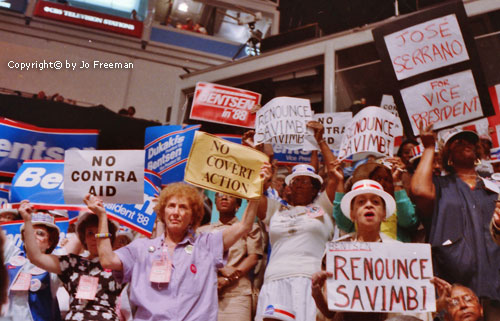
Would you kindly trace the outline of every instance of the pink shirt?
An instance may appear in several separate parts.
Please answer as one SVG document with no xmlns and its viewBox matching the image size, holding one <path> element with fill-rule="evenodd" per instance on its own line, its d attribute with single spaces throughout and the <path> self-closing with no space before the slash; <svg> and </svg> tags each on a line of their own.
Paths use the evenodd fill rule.
<svg viewBox="0 0 500 321">
<path fill-rule="evenodd" d="M 176 247 L 172 259 L 172 271 L 169 285 L 150 282 L 149 278 L 153 260 L 160 260 L 164 235 L 152 240 L 143 238 L 135 240 L 127 246 L 115 251 L 123 263 L 123 272 L 113 272 L 116 280 L 123 283 L 130 282 L 130 300 L 132 308 L 136 305 L 137 309 L 134 315 L 134 320 L 211 320 L 216 321 L 218 309 L 217 284 L 217 270 L 226 264 L 223 255 L 223 245 L 222 232 L 214 233 L 205 233 L 193 235 L 189 231 L 187 235 Z"/>
</svg>

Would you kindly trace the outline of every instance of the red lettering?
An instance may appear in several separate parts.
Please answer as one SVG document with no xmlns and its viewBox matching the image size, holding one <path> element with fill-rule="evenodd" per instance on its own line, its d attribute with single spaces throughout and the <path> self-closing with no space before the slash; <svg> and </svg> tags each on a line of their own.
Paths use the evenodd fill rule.
<svg viewBox="0 0 500 321">
<path fill-rule="evenodd" d="M 424 275 L 425 265 L 427 264 L 428 260 L 429 259 L 420 259 L 420 271 L 421 279 L 429 279 L 433 276 L 426 276 Z"/>
<path fill-rule="evenodd" d="M 407 300 L 406 304 L 407 310 L 411 311 L 412 310 L 416 310 L 418 307 L 418 300 L 416 299 L 417 293 L 417 291 L 413 288 L 409 286 L 407 286 L 406 290 L 406 296 Z"/>
<path fill-rule="evenodd" d="M 341 295 L 345 297 L 346 301 L 344 304 L 341 304 L 337 302 L 333 303 L 336 304 L 334 305 L 340 308 L 344 308 L 348 307 L 350 302 L 349 303 L 349 298 L 347 294 L 345 292 L 341 292 L 342 289 L 343 291 L 346 287 L 345 285 L 341 285 L 337 287 L 336 292 Z"/>
<path fill-rule="evenodd" d="M 428 25 L 423 29 L 428 32 L 432 32 L 432 35 L 428 36 L 427 35 L 427 39 L 431 39 L 437 36 L 438 34 L 438 32 L 434 29 L 432 28 L 436 25 L 433 23 Z"/>
<path fill-rule="evenodd" d="M 375 306 L 378 290 L 379 287 L 377 285 L 375 288 L 374 293 L 372 298 L 372 294 L 370 292 L 370 288 L 367 286 L 365 286 L 365 290 L 367 294 L 371 309 L 371 310 L 375 310 Z"/>
<path fill-rule="evenodd" d="M 420 42 L 424 39 L 424 35 L 421 31 L 415 30 L 417 31 L 413 31 L 410 35 L 410 39 L 414 42 Z"/>
<path fill-rule="evenodd" d="M 365 281 L 367 278 L 368 275 L 371 281 L 372 279 L 373 281 L 373 265 L 372 258 L 369 259 L 365 258 L 364 263 L 364 271 Z"/>
<path fill-rule="evenodd" d="M 361 306 L 362 310 L 364 310 L 363 301 L 362 303 L 359 287 L 357 286 L 356 285 L 353 292 L 353 296 L 351 304 L 351 308 L 352 310 L 355 303 L 355 301 L 359 301 L 359 302 Z"/>
<path fill-rule="evenodd" d="M 335 280 L 339 280 L 338 271 L 340 270 L 345 277 L 346 280 L 350 280 L 348 276 L 345 272 L 344 269 L 345 264 L 346 266 L 347 261 L 344 257 L 335 255 L 337 256 L 334 257 L 334 272 Z M 341 265 L 340 266 L 339 261 L 343 261 L 340 263 L 344 263 Z"/>
<path fill-rule="evenodd" d="M 408 278 L 408 273 L 407 260 L 402 261 L 398 259 L 397 261 L 398 271 L 398 279 L 401 279 L 401 275 L 403 275 L 407 280 Z"/>
<path fill-rule="evenodd" d="M 386 271 L 386 275 L 387 279 L 392 280 L 394 277 L 396 273 L 396 267 L 395 260 L 391 260 L 392 262 L 392 276 L 389 271 L 390 266 L 388 259 L 385 259 Z"/>
<path fill-rule="evenodd" d="M 397 294 L 395 289 L 393 285 L 391 288 L 391 295 L 390 293 L 391 299 L 390 306 L 389 310 L 393 311 L 393 304 L 396 303 L 396 304 L 400 303 L 402 307 L 403 311 L 406 311 L 406 307 L 404 295 L 403 290 L 402 288 L 399 288 L 399 290 Z"/>
<path fill-rule="evenodd" d="M 384 263 L 382 259 L 377 259 L 375 262 L 375 276 L 377 280 L 381 280 L 384 274 Z"/>
<path fill-rule="evenodd" d="M 417 262 L 419 260 L 415 259 L 412 259 L 410 262 L 410 269 L 409 267 L 410 274 L 413 279 L 418 280 L 418 275 L 414 275 L 413 272 L 413 264 Z"/>
<path fill-rule="evenodd" d="M 448 22 L 443 22 L 438 25 L 439 27 L 440 36 L 443 38 L 451 36 L 451 33 L 447 33 L 445 32 L 449 31 L 449 28 L 445 28 L 443 27 L 448 25 Z"/>
<path fill-rule="evenodd" d="M 355 269 L 359 267 L 360 266 L 356 265 L 356 261 L 358 261 L 362 259 L 358 257 L 356 258 L 351 258 L 350 260 L 351 268 L 351 272 L 352 280 L 361 280 L 361 278 L 357 277 L 356 277 L 355 273 Z"/>
</svg>

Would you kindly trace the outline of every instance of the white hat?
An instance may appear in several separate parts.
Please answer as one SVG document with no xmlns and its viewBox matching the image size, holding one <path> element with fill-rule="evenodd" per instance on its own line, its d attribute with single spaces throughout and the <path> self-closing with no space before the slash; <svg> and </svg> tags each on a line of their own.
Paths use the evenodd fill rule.
<svg viewBox="0 0 500 321">
<path fill-rule="evenodd" d="M 55 220 L 53 216 L 49 214 L 42 212 L 37 212 L 32 214 L 32 220 L 31 218 L 32 225 L 43 225 L 48 228 L 49 233 L 54 235 L 52 239 L 56 240 L 55 244 L 51 244 L 50 248 L 48 249 L 48 253 L 50 253 L 54 250 L 58 243 L 59 239 L 60 231 L 59 227 L 55 224 Z M 20 229 L 21 233 L 23 233 L 25 224 L 23 223 Z"/>
<path fill-rule="evenodd" d="M 117 237 L 122 235 L 127 237 L 131 243 L 134 239 L 134 236 L 131 229 L 120 225 L 116 235 Z"/>
<path fill-rule="evenodd" d="M 344 215 L 351 220 L 350 216 L 351 202 L 356 196 L 363 194 L 375 194 L 379 196 L 383 199 L 385 203 L 386 213 L 386 218 L 387 218 L 394 214 L 396 210 L 396 204 L 394 199 L 389 193 L 385 192 L 381 184 L 373 180 L 366 179 L 358 181 L 354 184 L 350 192 L 349 192 L 342 198 L 341 203 L 341 209 Z"/>
<path fill-rule="evenodd" d="M 410 157 L 409 162 L 412 163 L 416 160 L 421 157 L 425 148 L 423 148 L 425 147 L 421 144 L 418 145 L 413 147 L 410 151 Z"/>
<path fill-rule="evenodd" d="M 268 305 L 265 309 L 264 313 L 262 314 L 262 318 L 271 318 L 279 320 L 288 321 L 293 321 L 296 319 L 295 316 L 294 311 L 289 308 L 279 305 L 273 304 L 275 305 Z"/>
<path fill-rule="evenodd" d="M 316 173 L 314 167 L 310 165 L 306 164 L 298 164 L 293 167 L 292 172 L 290 175 L 286 176 L 285 181 L 285 182 L 288 186 L 294 178 L 298 176 L 308 176 L 318 180 L 321 184 L 323 183 L 323 179 L 317 174 Z"/>
<path fill-rule="evenodd" d="M 4 213 L 11 213 L 17 215 L 19 215 L 19 213 L 17 209 L 13 209 L 11 204 L 7 203 L 3 203 L 5 204 L 1 204 L 0 209 L 0 215 L 2 215 Z"/>
<path fill-rule="evenodd" d="M 478 142 L 479 141 L 479 137 L 477 133 L 473 131 L 468 130 L 464 130 L 457 128 L 452 128 L 443 134 L 442 138 L 443 136 L 444 145 L 446 145 L 450 140 L 458 135 L 463 135 L 468 137 L 471 138 L 474 144 Z"/>
</svg>

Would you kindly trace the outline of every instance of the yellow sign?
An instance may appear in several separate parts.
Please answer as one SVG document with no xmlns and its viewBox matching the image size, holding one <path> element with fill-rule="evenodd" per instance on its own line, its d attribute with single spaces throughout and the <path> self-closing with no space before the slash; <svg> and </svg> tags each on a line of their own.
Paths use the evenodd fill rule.
<svg viewBox="0 0 500 321">
<path fill-rule="evenodd" d="M 260 170 L 264 162 L 269 162 L 268 156 L 263 153 L 236 143 L 231 142 L 203 132 L 196 131 L 194 140 L 186 166 L 184 180 L 192 184 L 205 188 L 229 194 L 237 197 L 249 199 L 255 199 L 260 197 L 262 193 L 262 184 L 263 180 L 260 176 Z"/>
</svg>

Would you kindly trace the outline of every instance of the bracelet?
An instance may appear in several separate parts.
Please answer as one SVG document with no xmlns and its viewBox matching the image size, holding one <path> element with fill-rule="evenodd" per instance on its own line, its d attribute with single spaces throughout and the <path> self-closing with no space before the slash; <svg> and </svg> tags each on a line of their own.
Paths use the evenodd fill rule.
<svg viewBox="0 0 500 321">
<path fill-rule="evenodd" d="M 95 237 L 96 239 L 109 238 L 111 237 L 111 234 L 109 233 L 99 233 L 95 234 Z"/>
<path fill-rule="evenodd" d="M 393 186 L 396 187 L 403 187 L 403 183 L 401 181 L 393 183 Z"/>
<path fill-rule="evenodd" d="M 319 141 L 318 144 L 318 145 L 324 142 L 326 142 L 325 139 L 323 139 Z"/>
</svg>

